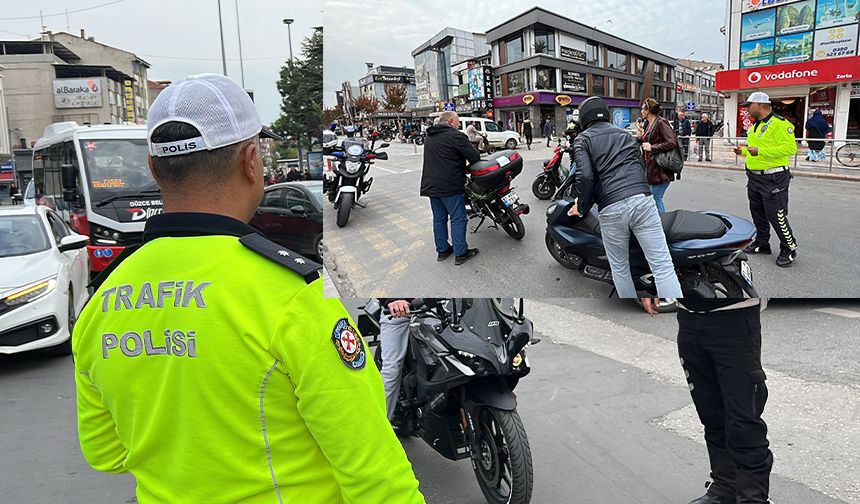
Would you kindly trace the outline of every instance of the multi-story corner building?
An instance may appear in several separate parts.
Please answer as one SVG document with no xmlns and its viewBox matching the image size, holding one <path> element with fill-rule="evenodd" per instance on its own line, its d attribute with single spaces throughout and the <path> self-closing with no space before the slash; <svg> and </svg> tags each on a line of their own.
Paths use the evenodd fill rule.
<svg viewBox="0 0 860 504">
<path fill-rule="evenodd" d="M 707 113 L 714 122 L 721 121 L 723 117 L 724 96 L 716 90 L 716 73 L 724 68 L 722 64 L 682 59 L 678 59 L 675 70 L 676 98 L 676 109 L 687 111 L 687 119 L 698 119 L 703 113 Z"/>
<path fill-rule="evenodd" d="M 543 119 L 555 120 L 556 131 L 561 131 L 569 115 L 588 95 L 604 96 L 611 109 L 614 123 L 623 127 L 638 116 L 641 100 L 652 96 L 661 103 L 667 116 L 671 117 L 675 107 L 674 71 L 676 59 L 541 8 L 535 7 L 487 31 L 487 42 L 491 44 L 494 79 L 494 99 L 495 117 L 502 120 L 506 128 L 517 130 L 527 115 L 536 126 Z"/>
<path fill-rule="evenodd" d="M 386 94 L 386 88 L 393 85 L 399 85 L 406 87 L 406 110 L 414 109 L 418 103 L 416 91 L 415 73 L 414 69 L 405 67 L 381 66 L 374 67 L 372 63 L 367 63 L 367 74 L 358 81 L 361 95 L 370 95 L 375 97 L 381 104 L 384 102 Z"/>
</svg>

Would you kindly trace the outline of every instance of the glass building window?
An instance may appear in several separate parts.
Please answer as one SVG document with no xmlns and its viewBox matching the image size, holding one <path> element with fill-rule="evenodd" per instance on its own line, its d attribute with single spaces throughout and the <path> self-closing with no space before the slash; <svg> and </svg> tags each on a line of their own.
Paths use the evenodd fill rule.
<svg viewBox="0 0 860 504">
<path fill-rule="evenodd" d="M 661 79 L 663 78 L 662 73 L 662 68 L 660 64 L 655 63 L 654 66 L 654 78 Z"/>
<path fill-rule="evenodd" d="M 527 83 L 526 78 L 527 71 L 523 70 L 519 71 L 513 72 L 507 74 L 507 84 L 504 95 L 508 96 L 526 92 Z"/>
<path fill-rule="evenodd" d="M 607 52 L 607 68 L 611 68 L 622 71 L 627 71 L 627 61 L 626 54 L 622 53 L 609 49 Z"/>
<path fill-rule="evenodd" d="M 635 73 L 638 75 L 642 75 L 644 71 L 645 64 L 645 60 L 639 57 L 635 58 L 636 62 L 636 66 Z"/>
<path fill-rule="evenodd" d="M 556 91 L 556 71 L 554 68 L 544 67 L 536 67 L 536 89 Z"/>
<path fill-rule="evenodd" d="M 615 92 L 614 96 L 621 98 L 627 98 L 628 85 L 627 81 L 615 78 L 617 79 L 614 79 L 615 83 Z"/>
<path fill-rule="evenodd" d="M 523 59 L 524 53 L 524 44 L 522 34 L 515 37 L 504 41 L 506 48 L 506 63 L 512 63 Z"/>
<path fill-rule="evenodd" d="M 543 30 L 535 30 L 534 40 L 534 54 L 546 54 L 551 56 L 555 56 L 555 35 L 553 31 Z"/>
<path fill-rule="evenodd" d="M 605 88 L 604 77 L 599 75 L 592 75 L 592 90 L 590 94 L 594 96 L 605 96 Z"/>
<path fill-rule="evenodd" d="M 597 44 L 588 43 L 586 53 L 586 64 L 594 66 L 600 66 L 599 48 Z"/>
</svg>

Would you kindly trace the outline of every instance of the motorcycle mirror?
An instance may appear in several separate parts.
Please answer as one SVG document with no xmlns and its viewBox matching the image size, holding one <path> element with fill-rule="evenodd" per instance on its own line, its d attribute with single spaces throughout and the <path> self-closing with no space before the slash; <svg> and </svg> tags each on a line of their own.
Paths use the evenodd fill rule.
<svg viewBox="0 0 860 504">
<path fill-rule="evenodd" d="M 384 152 L 379 152 L 381 153 L 375 153 L 376 160 L 377 159 L 384 160 L 388 160 L 388 153 Z"/>
<path fill-rule="evenodd" d="M 386 148 L 390 146 L 390 143 L 385 142 L 381 144 L 379 148 Z"/>
<path fill-rule="evenodd" d="M 525 319 L 524 314 L 524 298 L 520 298 L 519 302 L 518 317 L 519 321 L 521 321 Z"/>
</svg>

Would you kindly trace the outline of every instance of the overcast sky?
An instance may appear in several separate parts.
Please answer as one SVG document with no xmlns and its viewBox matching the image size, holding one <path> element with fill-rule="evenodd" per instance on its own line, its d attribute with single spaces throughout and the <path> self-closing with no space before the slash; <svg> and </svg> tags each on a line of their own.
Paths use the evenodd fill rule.
<svg viewBox="0 0 860 504">
<path fill-rule="evenodd" d="M 46 14 L 63 13 L 43 18 L 50 31 L 67 31 L 78 36 L 82 27 L 99 42 L 135 53 L 151 64 L 148 76 L 150 80 L 176 80 L 190 74 L 222 71 L 217 0 L 128 0 L 68 15 L 68 30 L 65 9 L 72 11 L 106 4 L 112 0 L 32 0 L 17 2 L 3 0 L 0 14 L 0 40 L 20 40 L 37 37 L 40 31 L 39 10 Z M 280 115 L 280 97 L 276 85 L 280 68 L 289 58 L 288 32 L 282 18 L 295 18 L 292 28 L 293 53 L 297 58 L 300 54 L 302 40 L 313 33 L 312 27 L 322 25 L 321 2 L 288 0 L 238 0 L 244 63 L 245 87 L 254 90 L 256 105 L 265 124 L 273 121 Z M 241 83 L 235 0 L 221 0 L 228 76 Z M 7 19 L 36 16 L 32 19 Z"/>
<path fill-rule="evenodd" d="M 673 57 L 684 58 L 694 51 L 693 59 L 723 62 L 725 38 L 718 29 L 724 24 L 726 0 L 671 0 L 651 1 L 629 0 L 545 0 L 538 2 L 526 2 L 514 0 L 328 0 L 325 4 L 325 43 L 324 102 L 328 107 L 336 104 L 335 91 L 348 79 L 354 86 L 366 72 L 365 61 L 375 65 L 414 66 L 411 51 L 447 26 L 468 31 L 484 32 L 536 6 L 540 7 Z"/>
</svg>

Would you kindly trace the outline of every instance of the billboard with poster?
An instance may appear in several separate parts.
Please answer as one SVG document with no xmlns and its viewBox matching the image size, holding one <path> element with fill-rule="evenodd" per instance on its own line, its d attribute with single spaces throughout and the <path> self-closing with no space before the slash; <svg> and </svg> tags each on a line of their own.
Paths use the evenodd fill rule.
<svg viewBox="0 0 860 504">
<path fill-rule="evenodd" d="M 786 36 L 778 37 L 776 42 L 775 53 L 775 63 L 779 64 L 803 62 L 812 60 L 813 52 L 813 32 L 806 32 Z"/>
<path fill-rule="evenodd" d="M 816 28 L 818 29 L 860 22 L 860 4 L 855 0 L 851 1 L 841 0 L 818 0 L 816 15 Z"/>
<path fill-rule="evenodd" d="M 800 1 L 798 0 L 742 0 L 742 12 L 744 13 L 761 10 L 780 5 L 783 5 Z"/>
<path fill-rule="evenodd" d="M 773 37 L 775 33 L 776 13 L 776 9 L 767 9 L 769 10 L 753 12 L 743 15 L 742 22 L 741 41 L 747 41 Z"/>
<path fill-rule="evenodd" d="M 811 31 L 815 28 L 815 18 L 816 0 L 803 0 L 803 1 L 782 6 L 777 9 L 776 24 L 776 35 L 783 35 Z"/>
<path fill-rule="evenodd" d="M 623 128 L 629 124 L 630 124 L 630 117 L 631 117 L 629 108 L 614 107 L 610 109 L 613 125 L 620 128 Z"/>
<path fill-rule="evenodd" d="M 858 42 L 858 24 L 843 26 L 815 31 L 813 59 L 818 60 L 843 57 L 856 55 Z"/>
<path fill-rule="evenodd" d="M 771 65 L 775 62 L 773 61 L 775 45 L 773 39 L 764 39 L 755 41 L 745 42 L 741 44 L 740 68 L 747 68 Z"/>
</svg>

